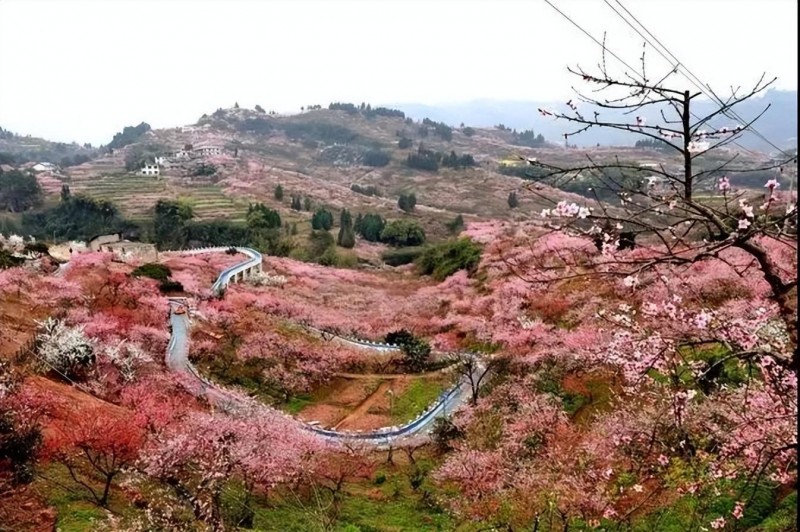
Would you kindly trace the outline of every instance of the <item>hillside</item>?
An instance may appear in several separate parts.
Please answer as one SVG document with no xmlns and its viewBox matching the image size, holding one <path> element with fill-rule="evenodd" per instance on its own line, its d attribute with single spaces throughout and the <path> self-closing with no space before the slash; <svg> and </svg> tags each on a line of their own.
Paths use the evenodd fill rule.
<svg viewBox="0 0 800 532">
<path fill-rule="evenodd" d="M 343 104 L 339 110 L 315 109 L 295 115 L 279 116 L 242 108 L 220 109 L 188 126 L 148 131 L 131 144 L 80 165 L 64 169 L 62 174 L 40 174 L 39 181 L 54 200 L 62 182 L 69 185 L 73 193 L 84 193 L 94 198 L 111 200 L 133 221 L 146 222 L 152 217 L 152 207 L 160 198 L 185 199 L 194 206 L 196 220 L 223 219 L 242 223 L 249 202 L 258 201 L 278 210 L 288 222 L 308 223 L 311 213 L 290 209 L 292 195 L 310 199 L 312 210 L 322 206 L 338 211 L 346 207 L 355 214 L 375 212 L 389 219 L 414 217 L 431 237 L 447 235 L 446 224 L 461 213 L 468 220 L 503 219 L 528 219 L 551 205 L 540 197 L 578 201 L 581 197 L 538 184 L 532 191 L 525 187 L 531 184 L 522 178 L 529 170 L 520 164 L 519 156 L 533 157 L 551 164 L 567 166 L 585 162 L 585 149 L 568 149 L 508 129 L 486 128 L 452 128 L 429 120 L 417 121 L 390 113 L 376 114 Z M 592 157 L 601 160 L 619 157 L 631 161 L 672 165 L 676 162 L 660 151 L 631 148 L 592 148 Z M 137 175 L 131 164 L 175 153 L 190 145 L 195 153 L 204 147 L 221 148 L 221 153 L 166 160 L 159 177 Z M 410 168 L 406 159 L 426 149 L 446 157 L 471 157 L 466 166 L 438 164 L 438 170 Z M 412 213 L 404 213 L 396 206 L 399 195 L 414 192 L 418 203 Z M 520 207 L 510 210 L 507 199 L 512 191 L 517 193 Z M 588 185 L 567 184 L 565 189 L 584 193 Z M 274 189 L 280 184 L 285 192 L 282 202 L 275 199 Z M 374 192 L 377 196 L 356 192 L 353 188 Z"/>
</svg>

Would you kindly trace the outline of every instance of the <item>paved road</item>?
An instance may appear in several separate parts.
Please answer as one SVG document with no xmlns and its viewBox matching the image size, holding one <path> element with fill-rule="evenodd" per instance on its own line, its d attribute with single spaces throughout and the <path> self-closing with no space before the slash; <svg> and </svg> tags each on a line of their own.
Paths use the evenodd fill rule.
<svg viewBox="0 0 800 532">
<path fill-rule="evenodd" d="M 188 313 L 176 314 L 175 311 L 180 303 L 181 299 L 170 299 L 170 314 L 171 336 L 166 356 L 166 364 L 170 370 L 179 374 L 184 385 L 193 394 L 205 397 L 211 404 L 226 410 L 233 410 L 249 408 L 271 408 L 259 402 L 228 392 L 223 388 L 203 378 L 189 360 L 190 319 Z M 312 426 L 297 420 L 303 427 L 318 434 L 323 437 L 338 440 L 356 440 L 380 446 L 385 446 L 428 436 L 437 417 L 449 415 L 470 399 L 470 386 L 463 380 L 448 391 L 427 411 L 414 421 L 398 427 L 390 427 L 364 432 L 335 431 Z M 343 341 L 385 352 L 397 348 L 384 345 L 373 345 L 367 342 L 339 337 Z M 236 265 L 223 271 L 214 286 L 219 287 L 221 281 L 240 265 Z M 245 263 L 252 263 L 253 257 L 249 248 L 236 248 L 250 257 Z"/>
</svg>

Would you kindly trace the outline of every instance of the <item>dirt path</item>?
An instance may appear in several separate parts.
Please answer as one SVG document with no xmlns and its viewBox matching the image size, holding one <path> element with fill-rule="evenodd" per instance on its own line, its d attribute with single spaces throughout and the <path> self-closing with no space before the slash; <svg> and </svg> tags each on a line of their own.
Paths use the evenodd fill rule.
<svg viewBox="0 0 800 532">
<path fill-rule="evenodd" d="M 379 403 L 386 403 L 388 399 L 387 390 L 392 389 L 396 389 L 398 385 L 404 388 L 408 385 L 409 377 L 403 374 L 404 380 L 398 379 L 396 383 L 382 382 L 372 394 L 366 398 L 345 417 L 336 424 L 332 429 L 338 430 L 344 425 L 351 425 L 367 416 L 369 409 Z"/>
</svg>

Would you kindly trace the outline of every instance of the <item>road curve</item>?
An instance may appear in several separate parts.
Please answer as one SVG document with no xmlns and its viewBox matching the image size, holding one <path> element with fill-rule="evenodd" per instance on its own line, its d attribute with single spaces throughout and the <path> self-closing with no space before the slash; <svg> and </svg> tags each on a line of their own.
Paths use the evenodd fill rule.
<svg viewBox="0 0 800 532">
<path fill-rule="evenodd" d="M 216 407 L 231 411 L 248 408 L 271 408 L 257 401 L 232 393 L 202 377 L 188 359 L 190 322 L 188 313 L 176 314 L 175 311 L 181 303 L 181 299 L 173 298 L 170 302 L 170 320 L 171 336 L 166 355 L 166 364 L 170 371 L 178 373 L 184 386 L 192 393 L 205 398 Z M 379 446 L 399 445 L 414 438 L 427 437 L 437 417 L 450 415 L 470 398 L 471 389 L 463 378 L 457 385 L 441 395 L 439 399 L 416 419 L 402 426 L 388 427 L 370 431 L 339 431 L 320 428 L 295 419 L 298 424 L 324 438 L 334 440 L 354 440 Z M 226 269 L 220 273 L 212 288 L 215 294 L 220 294 L 234 276 L 261 263 L 262 257 L 260 253 L 250 248 L 236 247 L 237 251 L 248 256 L 247 260 Z M 375 343 L 362 340 L 337 337 L 346 342 L 383 352 L 397 350 L 397 345 Z M 204 248 L 185 252 L 191 254 L 215 252 L 223 252 L 231 248 Z M 484 370 L 480 366 L 475 372 Z"/>
</svg>

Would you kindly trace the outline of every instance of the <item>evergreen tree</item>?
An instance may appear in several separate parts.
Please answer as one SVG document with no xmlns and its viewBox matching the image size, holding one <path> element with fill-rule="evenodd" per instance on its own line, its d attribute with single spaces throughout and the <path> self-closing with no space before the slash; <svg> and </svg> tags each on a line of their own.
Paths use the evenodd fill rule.
<svg viewBox="0 0 800 532">
<path fill-rule="evenodd" d="M 410 212 L 415 209 L 416 201 L 416 197 L 413 192 L 409 194 L 401 194 L 398 200 L 398 207 L 405 212 Z"/>
<path fill-rule="evenodd" d="M 507 200 L 509 208 L 513 209 L 519 206 L 519 201 L 517 197 L 517 195 L 515 191 L 511 191 L 509 195 Z"/>
<path fill-rule="evenodd" d="M 303 210 L 307 211 L 311 211 L 312 207 L 312 203 L 310 198 L 305 196 L 303 204 Z"/>
<path fill-rule="evenodd" d="M 312 225 L 312 229 L 317 230 L 330 230 L 333 225 L 333 217 L 330 211 L 323 208 L 316 211 L 312 216 L 311 221 Z"/>
<path fill-rule="evenodd" d="M 302 204 L 300 196 L 292 195 L 291 205 L 291 209 L 298 211 L 302 210 Z"/>
<path fill-rule="evenodd" d="M 277 184 L 274 190 L 274 198 L 279 201 L 282 201 L 284 197 L 284 190 L 281 184 Z"/>
<path fill-rule="evenodd" d="M 67 184 L 63 184 L 65 185 L 62 185 L 60 197 L 62 202 L 68 202 L 71 197 L 71 192 L 69 187 Z"/>
<path fill-rule="evenodd" d="M 355 231 L 359 234 L 366 240 L 372 242 L 377 242 L 381 240 L 381 234 L 386 224 L 385 220 L 380 215 L 372 213 L 368 213 L 361 218 L 359 214 L 360 222 L 357 220 Z"/>
<path fill-rule="evenodd" d="M 352 216 L 347 209 L 343 209 L 340 218 L 340 229 L 337 240 L 337 244 L 342 247 L 349 248 L 353 248 L 355 245 L 355 232 L 354 232 Z"/>
<path fill-rule="evenodd" d="M 461 232 L 464 227 L 464 221 L 463 216 L 459 213 L 452 221 L 447 223 L 447 227 L 451 233 L 455 234 Z"/>
</svg>

